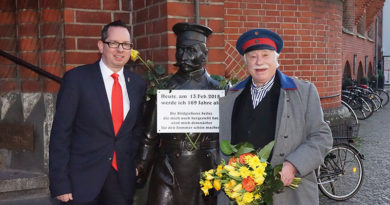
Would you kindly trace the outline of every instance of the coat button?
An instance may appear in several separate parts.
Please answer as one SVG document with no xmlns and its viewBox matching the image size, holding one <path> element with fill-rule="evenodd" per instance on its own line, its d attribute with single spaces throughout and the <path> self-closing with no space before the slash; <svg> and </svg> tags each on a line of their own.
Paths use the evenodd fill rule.
<svg viewBox="0 0 390 205">
<path fill-rule="evenodd" d="M 180 153 L 176 153 L 175 157 L 176 156 L 178 159 L 180 157 Z"/>
<path fill-rule="evenodd" d="M 283 137 L 286 139 L 289 137 L 287 135 Z"/>
<path fill-rule="evenodd" d="M 282 153 L 278 154 L 282 157 L 284 156 L 284 153 Z"/>
<path fill-rule="evenodd" d="M 112 157 L 109 157 L 108 160 L 111 161 L 112 159 Z"/>
<path fill-rule="evenodd" d="M 290 118 L 290 115 L 287 115 L 287 118 Z"/>
</svg>

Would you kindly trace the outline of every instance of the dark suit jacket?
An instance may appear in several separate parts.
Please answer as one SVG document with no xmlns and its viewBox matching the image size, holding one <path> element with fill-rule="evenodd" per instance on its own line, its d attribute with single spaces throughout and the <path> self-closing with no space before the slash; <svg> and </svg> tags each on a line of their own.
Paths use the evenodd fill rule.
<svg viewBox="0 0 390 205">
<path fill-rule="evenodd" d="M 135 173 L 136 165 L 135 158 L 139 142 L 140 130 L 137 122 L 140 122 L 143 101 L 146 88 L 146 83 L 142 78 L 127 70 L 124 70 L 125 81 L 130 102 L 130 109 L 116 137 L 114 135 L 114 129 L 108 100 L 98 61 L 94 64 L 86 65 L 75 68 L 65 73 L 57 99 L 56 111 L 50 137 L 49 160 L 50 189 L 53 197 L 67 193 L 72 193 L 74 199 L 83 202 L 90 201 L 98 195 L 111 168 L 111 160 L 115 149 L 117 156 L 118 173 L 122 190 L 127 197 L 132 197 L 135 187 Z"/>
</svg>

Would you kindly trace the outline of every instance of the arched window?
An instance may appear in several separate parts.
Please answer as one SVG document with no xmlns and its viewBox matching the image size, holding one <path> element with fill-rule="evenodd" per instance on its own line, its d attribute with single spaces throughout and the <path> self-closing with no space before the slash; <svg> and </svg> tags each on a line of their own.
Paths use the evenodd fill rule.
<svg viewBox="0 0 390 205">
<path fill-rule="evenodd" d="M 348 32 L 353 32 L 354 23 L 355 13 L 355 9 L 354 0 L 345 0 L 343 3 L 343 29 L 347 31 Z"/>
</svg>

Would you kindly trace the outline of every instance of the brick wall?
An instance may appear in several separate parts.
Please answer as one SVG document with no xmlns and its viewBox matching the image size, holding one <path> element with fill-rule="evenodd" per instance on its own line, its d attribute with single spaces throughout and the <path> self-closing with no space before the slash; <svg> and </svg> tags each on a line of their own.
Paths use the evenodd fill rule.
<svg viewBox="0 0 390 205">
<path fill-rule="evenodd" d="M 317 86 L 320 96 L 325 97 L 336 95 L 340 93 L 341 81 L 341 54 L 342 38 L 341 34 L 342 18 L 342 5 L 340 1 L 325 1 L 299 0 L 277 1 L 266 1 L 262 3 L 255 3 L 258 1 L 244 0 L 239 2 L 231 0 L 232 1 L 225 1 L 225 32 L 228 34 L 224 37 L 226 43 L 225 48 L 227 55 L 225 62 L 227 66 L 226 73 L 228 75 L 236 73 L 243 63 L 241 58 L 235 50 L 235 42 L 239 35 L 248 30 L 255 28 L 265 28 L 278 32 L 284 40 L 285 46 L 281 53 L 280 59 L 281 69 L 284 73 L 311 81 Z M 338 106 L 340 101 L 340 97 L 336 97 L 322 100 L 322 104 L 325 109 Z M 242 70 L 239 74 L 245 74 Z"/>
<path fill-rule="evenodd" d="M 357 79 L 358 69 L 359 64 L 362 64 L 363 68 L 363 72 L 364 76 L 368 76 L 368 72 L 367 74 L 364 69 L 365 61 L 365 56 L 369 56 L 367 58 L 367 72 L 368 70 L 368 65 L 370 64 L 374 65 L 375 48 L 375 44 L 371 40 L 359 37 L 359 36 L 346 33 L 344 33 L 343 36 L 343 54 L 342 56 L 343 68 L 348 61 L 350 68 L 351 77 L 356 80 Z M 353 71 L 354 57 L 355 54 L 356 56 L 356 60 L 355 71 Z"/>
<path fill-rule="evenodd" d="M 200 0 L 200 23 L 213 29 L 213 34 L 208 38 L 209 58 L 206 66 L 210 73 L 229 76 L 238 74 L 242 78 L 246 76 L 245 69 L 241 69 L 243 64 L 241 57 L 234 48 L 237 37 L 249 29 L 262 27 L 277 31 L 286 42 L 280 58 L 281 70 L 287 74 L 308 80 L 316 84 L 321 97 L 337 96 L 340 92 L 343 69 L 347 61 L 353 68 L 353 55 L 357 53 L 357 66 L 367 58 L 367 64 L 375 68 L 374 56 L 375 52 L 374 42 L 356 35 L 358 19 L 364 14 L 367 28 L 372 30 L 375 16 L 383 5 L 383 0 L 354 0 L 354 24 L 352 34 L 342 33 L 343 2 L 338 0 L 296 0 L 274 1 L 240 0 Z M 55 74 L 61 76 L 65 71 L 82 64 L 95 62 L 99 57 L 97 44 L 102 26 L 108 22 L 120 19 L 130 25 L 134 36 L 135 48 L 140 51 L 143 58 L 152 60 L 157 64 L 162 64 L 171 74 L 178 69 L 174 66 L 176 37 L 171 29 L 176 22 L 195 22 L 195 10 L 194 1 L 190 0 L 41 0 L 2 0 L 0 4 L 0 32 L 0 48 L 18 56 Z M 0 57 L 1 64 L 0 75 L 1 91 L 6 92 L 10 90 L 35 91 L 57 91 L 59 85 L 22 68 L 15 69 L 15 64 Z M 321 100 L 325 109 L 339 106 L 339 96 Z M 144 69 L 141 64 L 138 69 Z"/>
<path fill-rule="evenodd" d="M 98 50 L 97 43 L 100 38 L 100 32 L 103 26 L 108 23 L 117 20 L 121 20 L 127 24 L 130 24 L 131 20 L 130 9 L 130 0 L 125 0 L 63 0 L 64 40 L 64 56 L 66 71 L 76 66 L 93 63 L 97 61 L 100 57 Z"/>
<path fill-rule="evenodd" d="M 16 6 L 13 0 L 9 0 L 5 1 L 0 1 L 0 34 L 1 32 L 0 40 L 0 49 L 1 49 L 12 54 L 16 54 L 16 16 L 15 14 Z M 15 90 L 17 90 L 19 86 L 16 80 L 17 73 L 16 66 L 14 63 L 0 56 L 0 93 L 3 93 Z"/>
<path fill-rule="evenodd" d="M 349 0 L 345 2 L 354 2 L 354 23 L 349 30 L 343 33 L 343 47 L 342 54 L 343 68 L 349 68 L 349 71 L 343 71 L 351 74 L 352 79 L 356 80 L 364 77 L 368 77 L 376 74 L 375 55 L 376 43 L 378 44 L 377 51 L 377 59 L 381 60 L 382 52 L 381 54 L 382 40 L 382 9 L 384 4 L 384 0 Z M 358 76 L 358 69 L 361 64 L 362 70 L 362 76 Z M 366 28 L 363 32 L 359 31 L 361 24 Z M 354 63 L 354 57 L 356 54 L 356 60 Z M 378 21 L 378 25 L 376 25 L 376 21 Z M 344 66 L 348 64 L 350 66 Z"/>
<path fill-rule="evenodd" d="M 175 53 L 176 37 L 172 30 L 173 25 L 179 22 L 195 22 L 195 10 L 194 1 L 190 0 L 176 0 L 171 1 L 157 0 L 152 1 L 142 0 L 137 1 L 133 1 L 134 10 L 133 14 L 134 18 L 133 26 L 134 30 L 135 42 L 136 49 L 140 51 L 143 58 L 151 59 L 157 64 L 161 64 L 171 73 L 177 72 L 177 68 L 172 65 L 176 62 Z M 215 74 L 223 75 L 225 67 L 224 64 L 224 12 L 223 1 L 219 0 L 204 0 L 200 2 L 199 14 L 200 16 L 200 24 L 208 26 L 213 29 L 213 34 L 208 38 L 207 43 L 209 50 L 209 55 L 208 62 L 206 66 L 209 72 Z"/>
<path fill-rule="evenodd" d="M 0 48 L 7 52 L 43 69 L 59 76 L 62 74 L 63 66 L 62 28 L 61 1 L 41 0 L 3 0 L 0 4 L 0 31 L 2 35 L 0 37 Z M 43 91 L 50 92 L 54 92 L 58 90 L 58 84 L 37 74 L 0 56 L 0 77 L 1 93 L 5 93 L 14 91 L 29 92 L 39 92 Z"/>
</svg>

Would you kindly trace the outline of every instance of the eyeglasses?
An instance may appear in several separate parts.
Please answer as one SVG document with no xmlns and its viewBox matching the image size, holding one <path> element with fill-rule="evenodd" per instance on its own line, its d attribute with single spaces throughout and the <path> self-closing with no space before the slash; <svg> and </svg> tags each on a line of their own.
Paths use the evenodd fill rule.
<svg viewBox="0 0 390 205">
<path fill-rule="evenodd" d="M 108 47 L 113 48 L 119 48 L 120 44 L 124 50 L 131 50 L 133 47 L 133 43 L 124 43 L 112 42 L 108 42 L 104 41 L 102 42 L 108 45 Z"/>
</svg>

